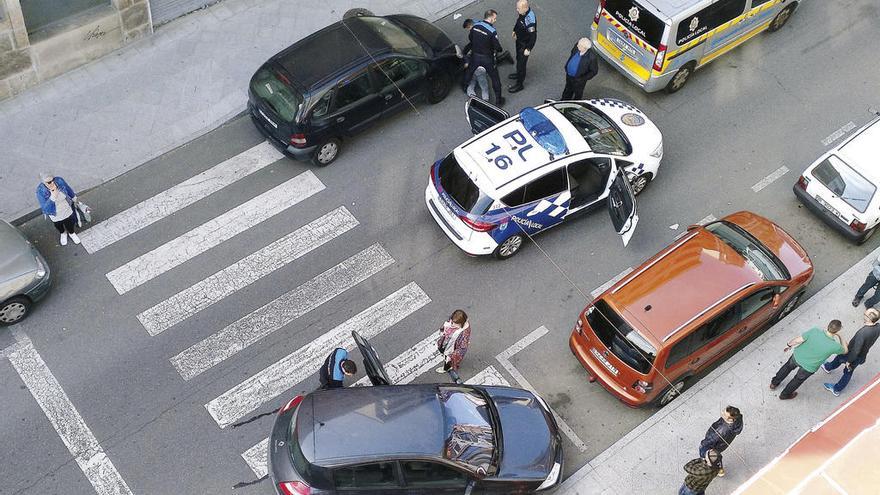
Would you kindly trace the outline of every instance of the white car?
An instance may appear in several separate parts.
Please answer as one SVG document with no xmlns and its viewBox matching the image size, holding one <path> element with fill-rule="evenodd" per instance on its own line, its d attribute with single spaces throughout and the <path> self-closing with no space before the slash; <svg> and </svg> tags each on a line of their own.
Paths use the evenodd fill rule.
<svg viewBox="0 0 880 495">
<path fill-rule="evenodd" d="M 873 235 L 880 223 L 880 195 L 876 194 L 880 178 L 880 123 L 879 116 L 834 148 L 828 151 L 805 170 L 793 187 L 793 191 L 799 200 L 829 225 L 852 241 L 861 244 Z"/>
<path fill-rule="evenodd" d="M 425 194 L 428 210 L 449 239 L 469 255 L 493 255 L 502 260 L 519 252 L 525 238 L 546 230 L 579 213 L 607 204 L 615 228 L 626 246 L 638 222 L 634 196 L 656 177 L 663 153 L 662 136 L 658 128 L 638 108 L 619 100 L 553 101 L 534 107 L 527 107 L 514 117 L 482 100 L 472 98 L 466 105 L 466 114 L 475 136 L 433 165 Z"/>
</svg>

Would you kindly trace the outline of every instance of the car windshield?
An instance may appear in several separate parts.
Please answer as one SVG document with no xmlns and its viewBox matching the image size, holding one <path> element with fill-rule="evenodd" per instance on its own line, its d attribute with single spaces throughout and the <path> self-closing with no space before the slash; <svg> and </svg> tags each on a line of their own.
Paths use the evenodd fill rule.
<svg viewBox="0 0 880 495">
<path fill-rule="evenodd" d="M 561 102 L 552 105 L 580 132 L 593 152 L 625 156 L 631 153 L 631 149 L 629 142 L 623 135 L 604 115 L 587 105 L 575 102 Z"/>
<path fill-rule="evenodd" d="M 473 390 L 460 387 L 438 387 L 439 399 L 444 410 L 444 457 L 452 461 L 464 464 L 470 470 L 484 474 L 490 472 L 496 445 L 496 438 L 493 426 L 492 411 L 485 397 Z"/>
<path fill-rule="evenodd" d="M 608 349 L 619 359 L 638 372 L 646 375 L 650 371 L 656 357 L 657 351 L 648 341 L 602 299 L 598 299 L 587 311 L 587 321 L 594 332 Z"/>
<path fill-rule="evenodd" d="M 876 190 L 876 186 L 835 155 L 831 155 L 813 169 L 811 174 L 829 190 L 859 212 L 864 213 L 871 201 Z"/>
<path fill-rule="evenodd" d="M 425 57 L 427 54 L 423 46 L 412 35 L 389 20 L 379 17 L 361 17 L 360 19 L 363 23 L 366 26 L 391 47 L 397 53 L 419 57 Z"/>
<path fill-rule="evenodd" d="M 743 257 L 748 265 L 765 281 L 774 280 L 787 280 L 789 276 L 781 261 L 768 250 L 763 245 L 744 230 L 734 224 L 724 221 L 720 221 L 709 224 L 705 227 L 707 231 L 711 232 Z"/>
<path fill-rule="evenodd" d="M 303 101 L 302 95 L 290 85 L 285 76 L 264 66 L 255 74 L 251 81 L 251 91 L 268 105 L 279 118 L 289 123 L 293 121 Z"/>
<path fill-rule="evenodd" d="M 481 215 L 487 212 L 493 201 L 493 199 L 482 193 L 457 162 L 454 153 L 450 153 L 439 165 L 439 172 L 440 183 L 443 188 L 459 205 L 464 210 L 475 215 Z"/>
</svg>

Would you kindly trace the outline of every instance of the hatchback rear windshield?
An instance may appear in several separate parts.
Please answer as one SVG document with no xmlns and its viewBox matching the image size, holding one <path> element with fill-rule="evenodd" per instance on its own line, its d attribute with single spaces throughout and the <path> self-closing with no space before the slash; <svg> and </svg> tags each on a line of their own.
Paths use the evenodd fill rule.
<svg viewBox="0 0 880 495">
<path fill-rule="evenodd" d="M 445 428 L 444 457 L 450 460 L 464 464 L 474 471 L 483 470 L 488 473 L 493 463 L 496 441 L 493 425 L 492 410 L 485 397 L 471 389 L 455 387 L 440 387 L 438 391 L 440 401 L 444 410 L 444 424 Z"/>
<path fill-rule="evenodd" d="M 457 162 L 452 152 L 439 164 L 439 172 L 440 183 L 443 188 L 459 205 L 464 210 L 475 215 L 481 215 L 487 212 L 494 200 L 483 194 Z"/>
<path fill-rule="evenodd" d="M 645 40 L 652 46 L 656 48 L 660 45 L 665 27 L 665 23 L 635 0 L 608 0 L 605 4 L 605 10 L 617 20 L 638 36 Z"/>
<path fill-rule="evenodd" d="M 813 169 L 812 175 L 829 190 L 859 212 L 864 213 L 871 201 L 876 190 L 876 186 L 833 154 Z"/>
<path fill-rule="evenodd" d="M 636 371 L 643 374 L 649 373 L 657 353 L 656 349 L 640 334 L 602 299 L 598 299 L 587 311 L 587 322 L 605 346 L 619 359 Z"/>
<path fill-rule="evenodd" d="M 428 56 L 424 48 L 419 41 L 406 31 L 391 21 L 380 17 L 361 17 L 360 20 L 397 53 L 421 57 Z"/>
<path fill-rule="evenodd" d="M 789 274 L 781 261 L 762 244 L 744 230 L 736 225 L 722 220 L 709 224 L 705 228 L 742 256 L 750 267 L 765 281 L 774 280 L 784 280 L 789 278 Z"/>
<path fill-rule="evenodd" d="M 281 119 L 288 123 L 293 122 L 300 106 L 303 102 L 303 96 L 286 81 L 286 77 L 265 66 L 255 74 L 251 81 L 251 90 L 258 97 Z"/>
<path fill-rule="evenodd" d="M 289 430 L 288 445 L 291 461 L 297 473 L 303 477 L 303 479 L 310 479 L 312 476 L 312 465 L 306 458 L 301 448 L 296 427 L 297 423 L 295 414 L 291 421 Z"/>
</svg>

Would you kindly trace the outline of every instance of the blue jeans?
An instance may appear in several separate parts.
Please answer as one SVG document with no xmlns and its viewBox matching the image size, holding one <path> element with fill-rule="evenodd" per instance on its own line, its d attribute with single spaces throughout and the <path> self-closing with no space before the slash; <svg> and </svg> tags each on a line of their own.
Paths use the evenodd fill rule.
<svg viewBox="0 0 880 495">
<path fill-rule="evenodd" d="M 856 367 L 858 366 L 858 363 L 853 363 L 850 370 L 844 367 L 843 374 L 837 383 L 833 386 L 835 393 L 841 393 L 848 384 Z M 833 360 L 822 365 L 827 371 L 832 371 L 846 363 L 846 354 L 842 355 L 837 355 L 834 360 Z"/>
<path fill-rule="evenodd" d="M 678 494 L 681 495 L 704 495 L 705 492 L 697 492 L 690 489 L 684 484 L 680 487 Z"/>
</svg>

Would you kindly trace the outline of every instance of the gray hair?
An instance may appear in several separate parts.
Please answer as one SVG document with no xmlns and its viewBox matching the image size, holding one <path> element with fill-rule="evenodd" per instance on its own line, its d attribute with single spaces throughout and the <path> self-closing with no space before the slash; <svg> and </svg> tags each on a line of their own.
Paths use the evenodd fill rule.
<svg viewBox="0 0 880 495">
<path fill-rule="evenodd" d="M 42 182 L 46 183 L 51 181 L 55 178 L 54 174 L 52 174 L 48 172 L 40 172 L 39 176 Z"/>
</svg>

